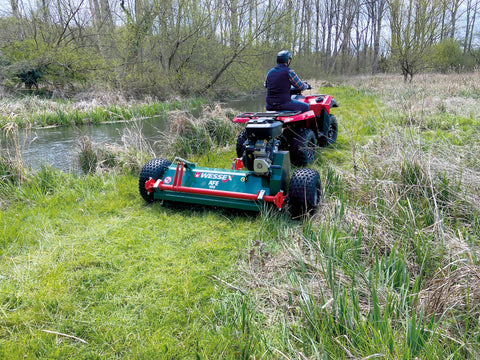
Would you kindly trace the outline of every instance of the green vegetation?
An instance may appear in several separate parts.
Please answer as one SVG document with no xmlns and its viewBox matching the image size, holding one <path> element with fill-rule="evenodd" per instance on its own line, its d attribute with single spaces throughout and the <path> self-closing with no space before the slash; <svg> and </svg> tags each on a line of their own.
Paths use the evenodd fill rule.
<svg viewBox="0 0 480 360">
<path fill-rule="evenodd" d="M 301 78 L 322 77 L 343 74 L 369 74 L 383 72 L 402 73 L 406 80 L 423 72 L 472 71 L 480 64 L 478 0 L 419 0 L 411 1 L 389 0 L 365 1 L 315 0 L 285 1 L 257 0 L 224 2 L 213 0 L 150 1 L 130 3 L 126 1 L 102 0 L 64 4 L 60 2 L 38 2 L 31 0 L 10 0 L 5 3 L 0 14 L 0 92 L 45 94 L 50 97 L 70 98 L 81 92 L 95 89 L 116 90 L 138 100 L 149 94 L 165 101 L 171 94 L 192 96 L 196 94 L 234 94 L 261 88 L 266 71 L 274 65 L 276 52 L 286 48 L 294 53 L 293 66 Z"/>
<path fill-rule="evenodd" d="M 124 165 L 107 172 L 97 166 L 89 175 L 66 174 L 47 168 L 18 176 L 15 165 L 3 156 L 0 165 L 0 230 L 0 354 L 7 358 L 98 358 L 299 359 L 348 358 L 459 359 L 480 357 L 479 302 L 480 292 L 478 255 L 480 226 L 479 177 L 478 114 L 466 110 L 478 106 L 478 73 L 465 77 L 414 78 L 412 83 L 404 84 L 402 77 L 374 77 L 349 79 L 346 85 L 318 90 L 334 95 L 341 107 L 333 110 L 341 126 L 337 145 L 323 149 L 313 166 L 320 171 L 324 190 L 323 202 L 316 216 L 302 222 L 290 220 L 288 214 L 265 211 L 255 215 L 219 209 L 145 205 L 137 191 L 138 181 L 135 166 Z M 228 167 L 235 153 L 232 140 L 215 142 L 215 134 L 221 133 L 228 116 L 216 115 L 216 130 L 208 132 L 207 154 L 188 157 L 206 166 Z M 210 129 L 201 117 L 196 129 Z M 195 121 L 187 116 L 186 129 Z M 183 147 L 188 155 L 191 147 Z"/>
<path fill-rule="evenodd" d="M 215 308 L 225 291 L 213 276 L 222 277 L 237 260 L 241 250 L 255 234 L 255 218 L 241 217 L 229 219 L 222 212 L 167 209 L 157 205 L 145 207 L 136 192 L 138 180 L 135 176 L 105 176 L 74 178 L 47 170 L 40 174 L 19 193 L 10 195 L 20 201 L 28 199 L 30 206 L 14 205 L 2 214 L 0 221 L 2 229 L 2 263 L 1 267 L 2 341 L 0 352 L 7 358 L 23 358 L 24 353 L 33 358 L 104 357 L 184 358 L 197 351 L 211 353 L 224 344 L 216 333 L 213 319 Z M 87 345 L 41 331 L 50 330 L 74 335 L 86 341 Z"/>
<path fill-rule="evenodd" d="M 67 125 L 96 124 L 108 122 L 138 120 L 160 116 L 165 116 L 169 111 L 188 108 L 189 109 L 200 108 L 207 100 L 200 98 L 192 98 L 188 100 L 175 100 L 163 102 L 155 101 L 129 102 L 115 94 L 104 93 L 100 105 L 94 95 L 89 99 L 81 101 L 51 100 L 41 98 L 37 96 L 26 96 L 21 99 L 5 97 L 0 99 L 0 127 L 13 123 L 21 127 L 42 127 L 56 125 Z"/>
</svg>

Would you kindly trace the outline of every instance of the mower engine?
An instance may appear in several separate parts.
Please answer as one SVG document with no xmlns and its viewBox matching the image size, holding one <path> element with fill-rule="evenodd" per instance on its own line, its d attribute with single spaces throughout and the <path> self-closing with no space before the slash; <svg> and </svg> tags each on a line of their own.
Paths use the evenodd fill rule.
<svg viewBox="0 0 480 360">
<path fill-rule="evenodd" d="M 277 138 L 282 134 L 282 122 L 269 118 L 260 118 L 250 120 L 246 126 L 247 138 L 245 145 L 245 151 L 242 159 L 243 163 L 247 169 L 254 172 L 260 176 L 267 176 L 271 174 L 271 168 L 275 159 L 275 155 L 279 154 L 279 149 L 280 142 Z M 283 157 L 285 156 L 285 152 L 281 152 Z"/>
</svg>

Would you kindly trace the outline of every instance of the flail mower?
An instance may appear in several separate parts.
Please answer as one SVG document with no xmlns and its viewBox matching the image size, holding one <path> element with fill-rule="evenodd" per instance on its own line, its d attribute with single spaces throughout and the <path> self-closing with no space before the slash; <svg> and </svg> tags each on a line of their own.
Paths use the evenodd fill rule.
<svg viewBox="0 0 480 360">
<path fill-rule="evenodd" d="M 299 166 L 305 166 L 311 163 L 315 159 L 317 146 L 325 147 L 336 142 L 338 131 L 338 125 L 336 117 L 330 113 L 331 108 L 338 107 L 337 103 L 331 95 L 303 95 L 301 91 L 292 88 L 290 92 L 293 99 L 309 104 L 309 110 L 306 112 L 271 111 L 263 112 L 250 112 L 239 114 L 234 117 L 233 121 L 237 123 L 249 123 L 250 119 L 269 118 L 278 121 L 282 123 L 283 132 L 279 138 L 281 150 L 289 150 L 292 164 Z M 237 155 L 240 158 L 244 152 L 248 138 L 247 130 L 246 129 L 238 135 L 236 147 Z"/>
<path fill-rule="evenodd" d="M 152 202 L 157 200 L 224 207 L 245 210 L 260 211 L 266 203 L 282 210 L 287 203 L 292 217 L 298 217 L 314 211 L 318 205 L 321 197 L 321 186 L 319 173 L 313 169 L 301 168 L 291 172 L 290 153 L 286 150 L 279 150 L 284 122 L 273 117 L 256 116 L 248 119 L 244 132 L 243 153 L 233 161 L 232 169 L 222 169 L 202 167 L 181 158 L 176 158 L 173 162 L 163 159 L 152 159 L 143 166 L 139 179 L 139 192 L 146 202 Z"/>
</svg>

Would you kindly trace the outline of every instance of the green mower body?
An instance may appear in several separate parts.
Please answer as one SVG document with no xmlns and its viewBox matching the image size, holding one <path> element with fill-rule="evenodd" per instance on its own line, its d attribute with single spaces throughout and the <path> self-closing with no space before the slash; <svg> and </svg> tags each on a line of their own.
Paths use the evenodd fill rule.
<svg viewBox="0 0 480 360">
<path fill-rule="evenodd" d="M 166 168 L 160 178 L 146 183 L 146 191 L 152 200 L 161 200 L 232 208 L 244 210 L 259 211 L 265 202 L 276 203 L 281 208 L 290 178 L 289 163 L 289 152 L 278 152 L 274 158 L 274 165 L 269 176 L 259 176 L 255 172 L 246 170 L 224 169 L 201 167 L 182 159 L 178 159 Z"/>
</svg>

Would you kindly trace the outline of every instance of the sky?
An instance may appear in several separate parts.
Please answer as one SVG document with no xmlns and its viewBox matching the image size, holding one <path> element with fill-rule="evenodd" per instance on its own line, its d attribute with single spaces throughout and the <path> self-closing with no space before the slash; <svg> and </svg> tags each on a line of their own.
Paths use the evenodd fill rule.
<svg viewBox="0 0 480 360">
<path fill-rule="evenodd" d="M 0 0 L 0 15 L 4 15 L 5 12 L 10 13 L 11 11 L 10 2 L 6 0 Z"/>
</svg>

